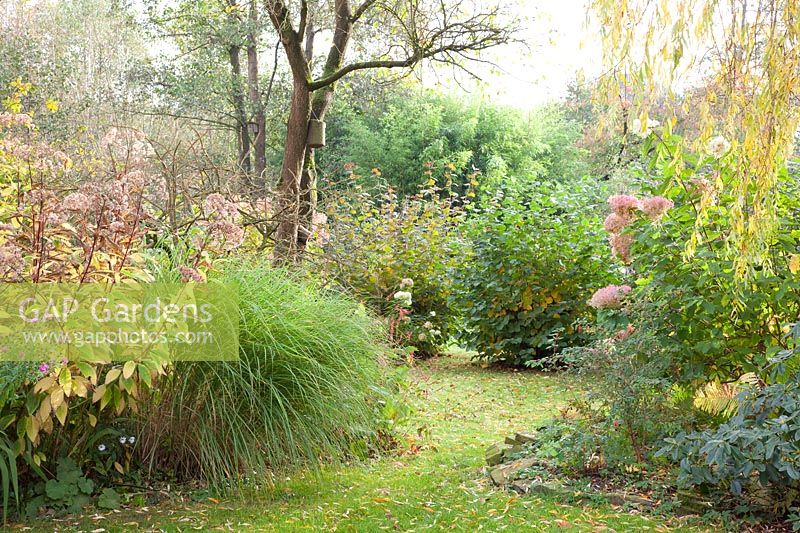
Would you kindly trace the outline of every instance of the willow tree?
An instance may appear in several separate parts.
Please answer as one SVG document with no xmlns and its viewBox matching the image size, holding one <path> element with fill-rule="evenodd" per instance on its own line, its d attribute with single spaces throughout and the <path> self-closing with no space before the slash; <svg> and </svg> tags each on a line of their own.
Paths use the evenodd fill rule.
<svg viewBox="0 0 800 533">
<path fill-rule="evenodd" d="M 603 49 L 609 73 L 602 84 L 606 103 L 617 99 L 620 85 L 630 88 L 635 95 L 635 109 L 641 124 L 647 124 L 649 103 L 660 90 L 686 89 L 692 76 L 701 78 L 700 89 L 691 91 L 695 97 L 683 103 L 696 111 L 701 124 L 697 139 L 688 140 L 674 154 L 676 168 L 682 169 L 684 148 L 700 152 L 712 136 L 724 135 L 731 144 L 731 154 L 735 162 L 734 179 L 729 185 L 734 201 L 730 206 L 731 224 L 728 242 L 737 273 L 742 277 L 755 265 L 768 263 L 767 249 L 777 229 L 776 194 L 780 174 L 791 154 L 800 116 L 798 97 L 800 66 L 800 0 L 593 0 L 592 6 L 603 29 Z M 701 237 L 695 234 L 686 249 L 690 254 Z M 657 117 L 668 129 L 674 117 Z"/>
<path fill-rule="evenodd" d="M 464 62 L 475 58 L 472 54 L 508 41 L 512 35 L 509 25 L 503 23 L 499 6 L 487 7 L 471 0 L 362 0 L 355 6 L 348 0 L 299 0 L 294 5 L 281 0 L 266 0 L 267 13 L 280 39 L 292 76 L 292 93 L 278 194 L 278 226 L 275 236 L 275 255 L 278 262 L 294 260 L 302 253 L 310 232 L 310 223 L 316 203 L 316 175 L 313 148 L 308 145 L 309 121 L 323 121 L 333 99 L 337 82 L 351 73 L 367 69 L 412 69 L 425 59 L 464 67 Z M 320 69 L 314 69 L 315 37 L 326 29 L 332 34 L 331 43 Z M 355 51 L 352 43 L 357 39 L 359 46 Z"/>
</svg>

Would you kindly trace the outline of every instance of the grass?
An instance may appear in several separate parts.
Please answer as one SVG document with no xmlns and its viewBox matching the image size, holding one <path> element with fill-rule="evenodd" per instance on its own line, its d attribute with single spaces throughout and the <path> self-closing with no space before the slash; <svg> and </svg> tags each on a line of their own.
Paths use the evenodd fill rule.
<svg viewBox="0 0 800 533">
<path fill-rule="evenodd" d="M 690 529 L 678 521 L 629 513 L 604 503 L 568 502 L 545 496 L 517 496 L 491 487 L 482 471 L 484 448 L 514 431 L 529 429 L 552 414 L 569 397 L 578 392 L 562 375 L 480 369 L 463 354 L 422 363 L 412 370 L 410 395 L 416 408 L 410 428 L 424 436 L 409 442 L 404 455 L 376 459 L 365 463 L 324 468 L 317 475 L 307 474 L 278 481 L 274 488 L 252 492 L 243 497 L 219 502 L 208 499 L 199 503 L 170 501 L 148 508 L 47 523 L 45 529 L 125 531 L 138 528 L 174 531 L 202 530 L 379 532 L 384 531 L 658 531 Z"/>
<path fill-rule="evenodd" d="M 170 470 L 181 479 L 223 483 L 239 476 L 261 481 L 273 470 L 282 472 L 299 465 L 315 467 L 318 458 L 336 458 L 349 455 L 354 440 L 360 442 L 375 430 L 374 404 L 380 373 L 376 360 L 385 355 L 386 347 L 381 345 L 381 333 L 356 302 L 340 294 L 323 290 L 283 272 L 267 267 L 257 266 L 244 269 L 229 268 L 223 279 L 239 286 L 240 334 L 240 360 L 229 362 L 179 362 L 160 391 L 162 397 L 145 415 L 138 446 L 147 464 L 158 470 Z"/>
</svg>

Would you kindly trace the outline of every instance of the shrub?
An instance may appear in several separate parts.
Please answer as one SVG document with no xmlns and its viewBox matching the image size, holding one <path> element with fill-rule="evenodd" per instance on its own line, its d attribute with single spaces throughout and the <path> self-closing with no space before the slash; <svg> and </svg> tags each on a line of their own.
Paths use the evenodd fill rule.
<svg viewBox="0 0 800 533">
<path fill-rule="evenodd" d="M 622 473 L 626 466 L 652 464 L 662 439 L 690 426 L 694 421 L 690 396 L 682 395 L 675 387 L 679 370 L 674 363 L 681 355 L 681 346 L 666 333 L 657 308 L 642 295 L 636 300 L 626 296 L 612 307 L 598 309 L 598 325 L 590 327 L 590 333 L 599 339 L 586 346 L 569 349 L 558 357 L 585 385 L 585 396 L 570 403 L 570 419 L 563 423 L 574 445 L 565 455 L 569 456 L 568 464 L 574 468 L 609 468 Z"/>
<path fill-rule="evenodd" d="M 449 298 L 452 285 L 449 271 L 459 260 L 454 246 L 463 211 L 457 202 L 460 198 L 436 187 L 431 176 L 427 188 L 414 196 L 400 200 L 391 188 L 383 188 L 377 198 L 361 189 L 354 198 L 343 196 L 334 201 L 328 211 L 329 239 L 323 246 L 323 267 L 327 274 L 391 322 L 390 331 L 396 341 L 414 351 L 417 356 L 433 355 L 441 351 L 453 332 L 454 314 Z M 410 305 L 402 306 L 395 296 L 398 291 L 411 293 Z"/>
<path fill-rule="evenodd" d="M 153 174 L 149 159 L 153 149 L 140 131 L 111 129 L 100 143 L 100 151 L 79 150 L 75 160 L 42 140 L 30 115 L 21 112 L 21 106 L 32 86 L 15 81 L 13 94 L 4 102 L 9 112 L 0 113 L 0 183 L 7 193 L 0 202 L 0 280 L 10 282 L 118 283 L 132 280 L 147 281 L 153 280 L 146 244 L 153 231 L 165 193 L 164 183 Z M 33 497 L 26 511 L 35 513 L 37 504 L 73 508 L 86 498 L 77 498 L 67 506 L 54 505 L 54 498 L 42 498 L 43 492 L 20 491 L 20 487 L 53 480 L 58 474 L 58 465 L 73 460 L 80 472 L 87 470 L 100 482 L 127 477 L 131 468 L 132 446 L 110 448 L 103 454 L 96 453 L 104 438 L 115 437 L 152 395 L 158 379 L 166 373 L 166 361 L 150 353 L 130 362 L 113 363 L 97 348 L 54 345 L 40 363 L 0 364 L 0 473 L 4 515 L 12 499 L 19 510 L 22 498 Z M 192 266 L 209 269 L 213 259 L 239 242 L 219 238 L 219 234 L 239 234 L 233 221 L 207 209 L 182 228 L 199 242 Z M 86 350 L 93 350 L 91 363 L 81 359 Z"/>
<path fill-rule="evenodd" d="M 770 507 L 785 512 L 800 500 L 800 446 L 798 439 L 800 424 L 797 414 L 800 409 L 800 382 L 794 381 L 767 386 L 762 390 L 745 392 L 739 399 L 737 412 L 732 418 L 714 429 L 688 433 L 683 432 L 665 440 L 666 444 L 660 452 L 679 464 L 678 484 L 688 487 L 727 488 L 736 496 L 747 495 L 751 501 L 767 502 Z"/>
<path fill-rule="evenodd" d="M 484 359 L 511 365 L 531 364 L 568 346 L 583 343 L 586 338 L 581 323 L 593 315 L 587 304 L 592 288 L 612 279 L 604 237 L 599 229 L 598 195 L 597 186 L 585 181 L 565 187 L 540 185 L 529 190 L 498 194 L 475 210 L 466 225 L 467 245 L 455 271 L 456 282 L 455 300 L 464 316 L 462 339 Z"/>
<path fill-rule="evenodd" d="M 340 458 L 363 450 L 378 437 L 381 402 L 385 393 L 381 386 L 381 364 L 391 355 L 374 320 L 356 303 L 338 293 L 317 288 L 314 284 L 258 264 L 227 268 L 219 279 L 238 284 L 240 308 L 240 360 L 233 362 L 179 362 L 163 383 L 142 423 L 139 449 L 143 462 L 154 470 L 173 472 L 179 479 L 200 479 L 221 485 L 245 479 L 267 480 L 269 472 L 302 465 L 315 465 L 324 458 Z"/>
<path fill-rule="evenodd" d="M 797 299 L 790 296 L 800 290 L 797 273 L 800 266 L 800 206 L 797 181 L 785 172 L 779 185 L 778 236 L 770 245 L 770 262 L 754 266 L 750 272 L 735 272 L 735 253 L 726 242 L 731 230 L 730 206 L 738 201 L 730 195 L 735 163 L 723 153 L 685 155 L 686 161 L 676 162 L 672 156 L 675 144 L 683 141 L 674 135 L 645 143 L 645 151 L 651 154 L 653 169 L 663 177 L 654 182 L 640 175 L 642 189 L 647 192 L 638 196 L 618 195 L 609 198 L 611 212 L 605 222 L 614 255 L 627 265 L 627 283 L 634 288 L 633 299 L 648 299 L 660 317 L 661 333 L 680 343 L 682 348 L 674 363 L 679 372 L 676 377 L 681 385 L 697 388 L 707 381 L 734 381 L 744 374 L 760 371 L 777 352 L 788 347 L 781 328 L 795 320 L 798 312 Z"/>
<path fill-rule="evenodd" d="M 339 105 L 329 116 L 329 141 L 331 149 L 320 152 L 320 166 L 332 175 L 342 173 L 346 165 L 354 165 L 362 171 L 377 167 L 400 195 L 414 195 L 427 179 L 418 170 L 427 163 L 437 179 L 444 181 L 449 172 L 458 192 L 465 194 L 476 168 L 483 174 L 485 184 L 500 185 L 515 180 L 526 182 L 534 180 L 551 181 L 582 175 L 586 167 L 582 161 L 583 151 L 574 145 L 580 137 L 580 126 L 574 121 L 569 119 L 561 107 L 554 105 L 544 106 L 526 113 L 480 100 L 466 101 L 462 98 L 444 97 L 429 93 L 404 93 L 387 95 L 383 105 L 365 105 L 365 95 L 360 92 L 351 96 L 347 106 Z M 365 173 L 357 178 L 362 183 L 375 183 L 375 176 Z"/>
</svg>

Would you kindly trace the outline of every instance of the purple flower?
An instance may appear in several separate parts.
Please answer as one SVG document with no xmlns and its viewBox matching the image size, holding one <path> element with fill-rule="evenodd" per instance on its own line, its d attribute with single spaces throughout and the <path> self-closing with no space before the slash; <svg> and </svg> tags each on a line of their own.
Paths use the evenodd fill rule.
<svg viewBox="0 0 800 533">
<path fill-rule="evenodd" d="M 41 363 L 38 369 L 40 371 L 39 372 L 44 374 L 49 372 L 50 366 L 48 363 Z"/>
</svg>

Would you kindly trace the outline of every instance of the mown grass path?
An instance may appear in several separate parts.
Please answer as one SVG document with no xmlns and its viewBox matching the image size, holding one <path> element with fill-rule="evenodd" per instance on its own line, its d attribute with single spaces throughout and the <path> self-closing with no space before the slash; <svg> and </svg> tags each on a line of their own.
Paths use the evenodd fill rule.
<svg viewBox="0 0 800 533">
<path fill-rule="evenodd" d="M 515 431 L 530 429 L 556 411 L 568 396 L 578 393 L 565 375 L 480 369 L 461 354 L 420 363 L 412 370 L 409 394 L 415 407 L 411 428 L 426 434 L 419 451 L 358 464 L 327 467 L 319 476 L 307 475 L 279 481 L 275 488 L 241 499 L 180 504 L 175 502 L 132 511 L 91 516 L 48 524 L 48 529 L 126 531 L 142 529 L 176 531 L 211 530 L 238 531 L 333 531 L 356 532 L 402 531 L 619 531 L 662 531 L 686 528 L 657 517 L 642 516 L 600 503 L 572 503 L 538 495 L 521 497 L 493 488 L 482 471 L 485 447 Z"/>
</svg>

